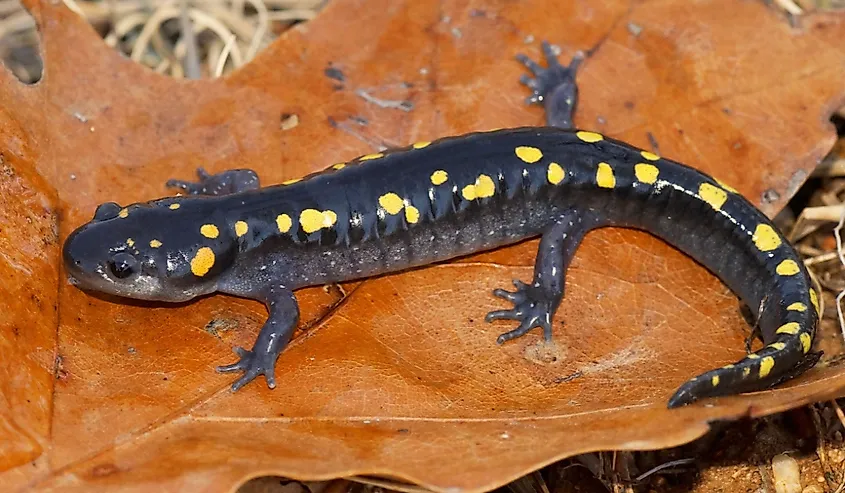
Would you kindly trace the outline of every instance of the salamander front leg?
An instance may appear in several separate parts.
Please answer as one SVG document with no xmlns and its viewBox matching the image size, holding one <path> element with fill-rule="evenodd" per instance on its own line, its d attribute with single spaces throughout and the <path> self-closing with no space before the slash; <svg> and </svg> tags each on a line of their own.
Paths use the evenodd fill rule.
<svg viewBox="0 0 845 493">
<path fill-rule="evenodd" d="M 218 372 L 228 372 L 243 371 L 244 373 L 232 386 L 232 390 L 236 391 L 260 375 L 264 375 L 269 388 L 275 388 L 275 381 L 274 374 L 276 361 L 281 351 L 286 347 L 297 324 L 299 316 L 298 305 L 292 291 L 282 286 L 270 288 L 264 297 L 264 301 L 269 310 L 269 317 L 262 328 L 251 350 L 246 350 L 241 347 L 235 347 L 234 351 L 241 357 L 238 362 L 232 364 L 218 367 Z"/>
<path fill-rule="evenodd" d="M 515 57 L 535 76 L 522 75 L 520 82 L 532 90 L 532 95 L 526 99 L 528 104 L 543 104 L 545 109 L 547 125 L 567 129 L 572 128 L 572 120 L 577 101 L 578 93 L 576 81 L 576 72 L 584 58 L 583 53 L 578 52 L 567 67 L 560 64 L 554 51 L 549 43 L 544 41 L 541 46 L 547 65 L 545 69 L 522 53 Z"/>
<path fill-rule="evenodd" d="M 514 330 L 501 334 L 496 341 L 500 344 L 523 335 L 535 328 L 542 328 L 546 342 L 552 339 L 551 321 L 564 294 L 565 272 L 577 248 L 587 231 L 597 226 L 597 222 L 581 215 L 572 208 L 563 214 L 549 226 L 542 236 L 535 265 L 533 281 L 530 285 L 514 279 L 515 292 L 499 289 L 494 290 L 493 294 L 514 304 L 513 309 L 490 311 L 485 318 L 488 323 L 497 320 L 512 320 L 519 321 L 519 326 Z"/>
<path fill-rule="evenodd" d="M 173 179 L 166 181 L 166 188 L 178 188 L 191 195 L 198 195 L 221 196 L 260 188 L 260 182 L 256 173 L 248 169 L 238 169 L 225 171 L 212 176 L 201 167 L 197 169 L 198 181 L 194 182 Z"/>
</svg>

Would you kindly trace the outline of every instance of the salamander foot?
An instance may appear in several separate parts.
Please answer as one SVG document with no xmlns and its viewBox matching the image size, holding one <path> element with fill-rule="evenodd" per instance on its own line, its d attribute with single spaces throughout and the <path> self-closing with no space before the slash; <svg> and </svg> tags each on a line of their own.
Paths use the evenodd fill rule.
<svg viewBox="0 0 845 493">
<path fill-rule="evenodd" d="M 263 353 L 257 354 L 253 351 L 237 346 L 232 350 L 239 355 L 240 359 L 235 363 L 228 365 L 218 367 L 217 371 L 223 373 L 239 371 L 246 372 L 241 377 L 232 384 L 232 392 L 236 391 L 253 380 L 260 375 L 264 374 L 268 387 L 271 389 L 275 388 L 275 380 L 274 376 L 275 368 L 275 364 L 278 354 Z"/>
<path fill-rule="evenodd" d="M 576 71 L 584 59 L 584 53 L 577 52 L 567 67 L 560 64 L 552 47 L 548 42 L 544 41 L 541 46 L 547 65 L 545 69 L 524 54 L 518 54 L 515 58 L 533 74 L 533 78 L 523 74 L 519 81 L 532 90 L 532 94 L 525 99 L 528 104 L 543 104 L 546 110 L 547 125 L 567 129 L 572 127 L 572 118 L 577 100 Z"/>
<path fill-rule="evenodd" d="M 254 171 L 247 169 L 239 169 L 224 171 L 215 175 L 210 174 L 201 167 L 197 169 L 198 182 L 194 182 L 173 179 L 166 181 L 166 187 L 180 189 L 190 195 L 220 196 L 252 190 L 257 190 L 260 186 L 259 178 Z"/>
<path fill-rule="evenodd" d="M 485 318 L 488 323 L 497 320 L 515 320 L 520 322 L 519 326 L 514 330 L 501 334 L 497 339 L 497 343 L 501 344 L 509 340 L 522 336 L 534 328 L 539 327 L 543 329 L 545 340 L 550 341 L 552 337 L 551 322 L 555 301 L 546 296 L 540 288 L 514 279 L 515 293 L 502 289 L 494 289 L 493 294 L 514 304 L 514 308 L 509 310 L 500 310 L 490 311 Z"/>
</svg>

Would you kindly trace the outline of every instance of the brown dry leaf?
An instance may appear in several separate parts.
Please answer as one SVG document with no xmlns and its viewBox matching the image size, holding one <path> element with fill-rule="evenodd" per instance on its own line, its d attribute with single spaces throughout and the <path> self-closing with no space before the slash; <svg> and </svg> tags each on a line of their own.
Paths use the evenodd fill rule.
<svg viewBox="0 0 845 493">
<path fill-rule="evenodd" d="M 493 341 L 508 325 L 483 323 L 483 314 L 499 305 L 489 290 L 530 275 L 536 241 L 455 262 L 332 288 L 300 290 L 304 330 L 278 361 L 276 391 L 254 383 L 234 395 L 228 390 L 233 376 L 216 374 L 213 367 L 233 361 L 232 344 L 250 345 L 266 313 L 257 303 L 217 295 L 173 308 L 90 296 L 67 284 L 60 269 L 56 226 L 62 239 L 105 201 L 128 203 L 163 196 L 166 178 L 191 178 L 194 169 L 255 168 L 269 185 L 387 146 L 484 129 L 542 123 L 541 110 L 524 106 L 515 52 L 539 55 L 528 35 L 560 44 L 565 60 L 576 50 L 596 48 L 582 70 L 578 125 L 654 150 L 709 171 L 734 186 L 774 215 L 834 141 L 827 115 L 842 102 L 845 74 L 842 18 L 808 16 L 804 29 L 794 29 L 761 2 L 705 1 L 628 2 L 334 0 L 316 20 L 291 31 L 243 69 L 223 80 L 176 81 L 155 75 L 110 51 L 84 22 L 61 4 L 27 1 L 41 29 L 45 70 L 42 82 L 25 88 L 5 72 L 0 77 L 2 156 L 0 235 L 3 325 L 0 334 L 0 483 L 46 489 L 139 488 L 206 490 L 230 488 L 247 478 L 270 473 L 309 480 L 363 474 L 400 478 L 439 490 L 492 488 L 564 456 L 592 450 L 662 448 L 692 440 L 706 431 L 708 421 L 772 413 L 843 393 L 845 374 L 839 367 L 821 367 L 777 390 L 669 411 L 665 402 L 678 385 L 694 374 L 740 358 L 748 329 L 727 289 L 696 263 L 649 235 L 625 230 L 603 230 L 590 234 L 576 256 L 550 348 L 535 333 L 500 347 Z M 358 89 L 381 99 L 413 101 L 411 113 L 377 106 L 355 94 Z M 323 74 L 329 65 L 347 75 L 343 85 Z M 292 114 L 300 124 L 283 130 Z"/>
</svg>

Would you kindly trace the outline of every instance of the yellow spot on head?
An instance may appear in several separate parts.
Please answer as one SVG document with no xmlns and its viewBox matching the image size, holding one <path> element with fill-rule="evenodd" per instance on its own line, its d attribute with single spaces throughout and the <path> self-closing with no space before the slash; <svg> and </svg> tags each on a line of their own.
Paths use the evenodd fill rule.
<svg viewBox="0 0 845 493">
<path fill-rule="evenodd" d="M 323 228 L 330 228 L 336 224 L 337 220 L 337 215 L 334 211 L 330 210 L 324 210 L 323 213 Z"/>
<path fill-rule="evenodd" d="M 357 160 L 359 161 L 364 161 L 376 159 L 383 157 L 385 155 L 382 153 L 372 153 L 374 154 L 370 154 L 362 156 Z"/>
<path fill-rule="evenodd" d="M 733 364 L 729 364 L 722 367 L 724 369 L 731 369 L 735 367 L 735 365 Z"/>
<path fill-rule="evenodd" d="M 487 175 L 482 174 L 476 179 L 475 188 L 475 194 L 477 198 L 484 198 L 493 196 L 495 192 L 495 184 L 491 177 Z"/>
<path fill-rule="evenodd" d="M 135 243 L 135 242 L 132 238 L 128 238 L 126 241 L 126 244 L 130 247 L 134 247 Z"/>
<path fill-rule="evenodd" d="M 474 200 L 476 196 L 475 185 L 473 184 L 472 184 L 464 186 L 461 193 L 463 197 L 467 200 Z"/>
<path fill-rule="evenodd" d="M 237 237 L 240 237 L 244 235 L 248 232 L 248 224 L 244 221 L 237 221 L 235 224 L 235 230 Z"/>
<path fill-rule="evenodd" d="M 556 185 L 560 183 L 565 177 L 565 173 L 562 167 L 557 163 L 553 162 L 549 164 L 547 172 L 547 178 L 550 183 Z"/>
<path fill-rule="evenodd" d="M 766 224 L 758 224 L 752 237 L 752 240 L 758 249 L 762 251 L 770 251 L 778 248 L 781 244 L 781 239 L 772 227 Z"/>
<path fill-rule="evenodd" d="M 723 206 L 727 199 L 727 192 L 708 183 L 702 183 L 699 188 L 699 195 L 701 199 L 707 203 L 717 211 Z"/>
<path fill-rule="evenodd" d="M 644 159 L 652 161 L 656 161 L 660 159 L 661 158 L 657 155 L 648 151 L 641 151 L 641 155 Z"/>
<path fill-rule="evenodd" d="M 117 217 L 124 218 L 128 217 L 129 212 L 127 208 L 122 208 L 119 212 Z"/>
<path fill-rule="evenodd" d="M 764 378 L 768 376 L 774 366 L 775 362 L 773 357 L 769 356 L 762 358 L 760 363 L 759 374 L 759 378 Z"/>
<path fill-rule="evenodd" d="M 433 172 L 430 178 L 432 185 L 440 185 L 448 180 L 448 173 L 443 170 L 438 170 Z"/>
<path fill-rule="evenodd" d="M 734 188 L 730 186 L 718 179 L 714 178 L 717 183 L 724 189 L 729 192 L 734 193 L 738 193 L 738 191 Z"/>
<path fill-rule="evenodd" d="M 610 165 L 601 161 L 598 165 L 596 180 L 599 187 L 606 188 L 614 188 L 616 183 L 615 177 L 612 169 Z"/>
<path fill-rule="evenodd" d="M 169 205 L 169 209 L 174 210 L 181 208 L 179 203 L 173 203 Z"/>
<path fill-rule="evenodd" d="M 276 223 L 278 228 L 281 233 L 287 233 L 292 226 L 292 220 L 288 214 L 279 214 L 276 219 Z"/>
<path fill-rule="evenodd" d="M 781 342 L 776 342 L 771 344 L 768 346 L 778 351 L 782 351 L 786 346 L 786 344 Z"/>
<path fill-rule="evenodd" d="M 191 261 L 191 270 L 194 275 L 201 277 L 207 274 L 214 264 L 215 260 L 215 255 L 212 249 L 208 247 L 201 247 Z"/>
<path fill-rule="evenodd" d="M 575 134 L 579 139 L 585 142 L 592 143 L 597 142 L 603 140 L 603 135 L 594 132 L 584 131 L 580 131 Z"/>
<path fill-rule="evenodd" d="M 751 368 L 749 367 L 745 367 L 743 370 L 743 377 L 746 377 L 750 375 Z"/>
<path fill-rule="evenodd" d="M 787 310 L 792 311 L 796 311 L 803 312 L 807 310 L 807 306 L 803 303 L 799 302 L 797 302 L 790 304 L 787 308 Z"/>
<path fill-rule="evenodd" d="M 750 359 L 755 360 L 760 358 L 760 356 L 756 354 L 752 353 L 747 355 L 747 359 Z"/>
<path fill-rule="evenodd" d="M 790 322 L 780 326 L 776 331 L 776 334 L 786 334 L 795 335 L 800 331 L 800 327 L 799 323 L 795 322 Z"/>
<path fill-rule="evenodd" d="M 811 337 L 808 333 L 804 332 L 805 333 L 801 333 L 799 337 L 802 344 L 802 349 L 805 354 L 809 352 L 811 348 L 812 341 Z"/>
<path fill-rule="evenodd" d="M 154 239 L 149 242 L 149 246 L 152 248 L 158 248 L 162 246 L 162 242 L 156 239 Z"/>
<path fill-rule="evenodd" d="M 396 194 L 392 192 L 390 192 L 379 197 L 378 201 L 380 206 L 387 212 L 392 215 L 398 214 L 404 206 L 403 200 Z"/>
<path fill-rule="evenodd" d="M 540 160 L 544 156 L 541 150 L 535 147 L 525 146 L 519 146 L 515 148 L 515 154 L 523 161 L 530 164 L 535 163 Z"/>
<path fill-rule="evenodd" d="M 635 175 L 637 179 L 641 182 L 649 184 L 654 184 L 656 181 L 659 174 L 659 169 L 655 166 L 650 164 L 644 163 L 639 163 L 634 166 Z"/>
<path fill-rule="evenodd" d="M 302 178 L 294 178 L 296 179 L 292 179 L 282 182 L 282 185 L 290 185 L 298 182 L 302 180 Z"/>
<path fill-rule="evenodd" d="M 714 387 L 718 386 L 720 382 L 720 378 L 718 375 L 714 375 L 711 379 L 712 386 Z"/>
<path fill-rule="evenodd" d="M 338 170 L 342 169 L 347 165 L 344 163 L 337 163 L 332 166 L 333 169 Z"/>
<path fill-rule="evenodd" d="M 814 307 L 818 315 L 819 313 L 820 315 L 820 307 L 818 297 L 816 291 L 812 288 L 810 288 L 809 291 L 810 300 Z"/>
<path fill-rule="evenodd" d="M 421 142 L 414 143 L 412 147 L 415 149 L 421 149 L 431 144 L 431 142 L 425 141 Z"/>
<path fill-rule="evenodd" d="M 405 208 L 405 216 L 408 223 L 414 224 L 418 222 L 420 217 L 420 214 L 418 209 L 412 205 L 408 204 Z"/>
<path fill-rule="evenodd" d="M 321 229 L 325 218 L 322 212 L 314 209 L 305 209 L 300 214 L 300 223 L 303 231 L 307 233 L 312 233 Z"/>
<path fill-rule="evenodd" d="M 777 265 L 776 270 L 777 274 L 784 276 L 789 276 L 797 274 L 800 270 L 798 265 L 794 260 L 788 259 L 781 262 Z"/>
<path fill-rule="evenodd" d="M 219 237 L 219 232 L 218 228 L 214 225 L 210 224 L 204 224 L 200 229 L 201 234 L 206 237 L 213 239 Z"/>
</svg>

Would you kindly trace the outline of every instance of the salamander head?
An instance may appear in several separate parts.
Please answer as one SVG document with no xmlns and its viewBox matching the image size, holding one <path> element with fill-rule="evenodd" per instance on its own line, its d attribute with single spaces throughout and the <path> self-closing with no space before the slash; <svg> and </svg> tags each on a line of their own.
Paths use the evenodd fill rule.
<svg viewBox="0 0 845 493">
<path fill-rule="evenodd" d="M 137 204 L 124 208 L 114 203 L 105 203 L 98 207 L 92 220 L 69 235 L 63 247 L 64 264 L 71 283 L 85 289 L 136 299 L 166 301 L 185 301 L 216 290 L 215 279 L 230 261 L 233 241 L 223 228 L 218 229 L 211 225 L 197 225 L 188 200 L 163 199 L 145 204 Z"/>
</svg>

